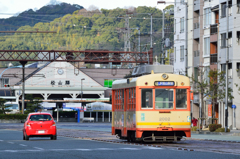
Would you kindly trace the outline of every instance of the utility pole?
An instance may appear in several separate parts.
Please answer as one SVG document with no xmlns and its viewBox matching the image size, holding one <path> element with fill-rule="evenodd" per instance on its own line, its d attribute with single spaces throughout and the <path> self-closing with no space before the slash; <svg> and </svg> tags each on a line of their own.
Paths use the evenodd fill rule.
<svg viewBox="0 0 240 159">
<path fill-rule="evenodd" d="M 164 24 L 165 20 L 165 10 L 163 9 L 162 23 L 162 45 L 161 43 L 162 47 L 162 60 L 161 64 L 165 64 L 164 59 L 164 40 L 165 42 L 164 37 L 165 32 L 164 34 L 165 22 Z"/>
<path fill-rule="evenodd" d="M 150 47 L 152 48 L 153 47 L 152 44 L 152 13 L 150 14 L 151 18 L 151 40 Z"/>
<path fill-rule="evenodd" d="M 22 65 L 22 114 L 24 114 L 24 110 L 25 100 L 25 63 L 26 65 L 27 61 L 20 61 L 20 62 Z"/>
<path fill-rule="evenodd" d="M 128 13 L 127 11 L 125 18 L 125 29 L 124 33 L 125 31 L 124 42 L 124 51 L 130 51 L 130 45 L 131 47 L 130 42 L 130 33 L 129 22 L 129 18 L 130 18 L 128 14 L 132 14 L 133 13 Z"/>
<path fill-rule="evenodd" d="M 226 48 L 227 46 L 226 53 L 226 81 L 225 79 L 226 83 L 225 98 L 225 132 L 227 132 L 228 126 L 228 70 L 229 54 L 228 38 L 229 22 L 229 4 L 228 0 L 227 0 L 226 5 L 227 5 L 226 8 L 226 14 L 227 26 L 226 41 Z"/>
</svg>

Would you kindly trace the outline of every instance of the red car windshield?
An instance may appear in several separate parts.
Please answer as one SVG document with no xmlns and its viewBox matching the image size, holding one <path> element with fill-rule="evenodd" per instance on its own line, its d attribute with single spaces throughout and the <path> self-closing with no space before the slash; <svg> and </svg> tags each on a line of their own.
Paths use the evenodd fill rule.
<svg viewBox="0 0 240 159">
<path fill-rule="evenodd" d="M 47 121 L 52 120 L 52 117 L 49 115 L 45 115 L 47 114 L 43 115 L 39 114 L 40 115 L 31 115 L 30 117 L 30 121 Z"/>
</svg>

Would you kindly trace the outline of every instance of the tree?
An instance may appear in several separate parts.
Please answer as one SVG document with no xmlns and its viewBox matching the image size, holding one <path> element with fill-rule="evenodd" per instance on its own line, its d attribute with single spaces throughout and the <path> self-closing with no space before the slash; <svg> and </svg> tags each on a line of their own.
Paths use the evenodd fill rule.
<svg viewBox="0 0 240 159">
<path fill-rule="evenodd" d="M 206 113 L 204 112 L 205 108 L 203 104 L 204 102 L 204 98 L 206 98 L 212 101 L 213 105 L 213 108 L 211 109 L 215 110 L 215 105 L 217 101 L 224 101 L 225 97 L 225 87 L 226 89 L 225 80 L 225 72 L 223 71 L 219 72 L 218 70 L 211 70 L 208 72 L 204 71 L 201 67 L 198 71 L 199 74 L 194 77 L 190 77 L 194 87 L 194 92 L 195 92 L 199 93 L 201 97 L 200 101 L 201 107 L 199 111 L 200 125 L 204 122 L 202 121 L 207 119 Z M 230 100 L 234 98 L 232 95 L 233 90 L 231 89 L 233 88 L 228 87 L 228 97 Z M 215 115 L 214 110 L 212 116 L 212 122 L 214 119 Z M 205 74 L 205 78 L 203 77 Z"/>
<path fill-rule="evenodd" d="M 42 99 L 39 97 L 34 97 L 30 94 L 28 95 L 26 95 L 26 101 L 27 99 L 26 106 L 26 113 L 36 112 L 37 110 L 41 109 L 41 104 L 39 103 L 42 103 Z"/>
<path fill-rule="evenodd" d="M 209 98 L 212 99 L 212 118 L 212 123 L 214 122 L 215 118 L 215 103 L 218 101 L 224 101 L 226 95 L 225 94 L 226 90 L 225 73 L 224 71 L 218 72 L 218 70 L 210 70 L 209 73 L 209 78 L 210 78 L 208 94 Z M 233 92 L 232 88 L 228 87 L 228 97 L 231 101 L 234 97 L 232 96 L 232 92 Z M 230 82 L 229 83 L 230 85 Z"/>
<path fill-rule="evenodd" d="M 6 100 L 2 98 L 0 98 L 0 114 L 6 114 L 6 112 L 11 112 L 12 110 L 6 108 L 8 108 L 12 106 L 10 105 L 6 106 L 6 104 L 5 106 Z"/>
</svg>

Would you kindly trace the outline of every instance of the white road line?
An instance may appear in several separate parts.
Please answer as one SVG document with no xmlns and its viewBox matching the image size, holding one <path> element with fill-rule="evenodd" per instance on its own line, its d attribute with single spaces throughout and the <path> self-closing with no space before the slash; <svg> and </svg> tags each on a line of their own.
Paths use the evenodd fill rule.
<svg viewBox="0 0 240 159">
<path fill-rule="evenodd" d="M 130 150 L 140 150 L 140 148 L 121 148 L 119 149 Z"/>
<path fill-rule="evenodd" d="M 74 150 L 87 151 L 93 151 L 90 149 L 72 149 Z"/>
<path fill-rule="evenodd" d="M 0 140 L 1 143 L 3 140 Z"/>
<path fill-rule="evenodd" d="M 113 150 L 115 149 L 109 148 L 98 148 L 95 150 Z"/>
<path fill-rule="evenodd" d="M 33 148 L 40 150 L 45 150 L 43 148 L 35 147 Z"/>
<path fill-rule="evenodd" d="M 14 144 L 14 142 L 13 142 L 9 142 L 7 143 Z"/>
<path fill-rule="evenodd" d="M 141 150 L 146 149 L 155 150 L 164 149 L 162 148 L 149 147 L 145 148 L 147 147 L 135 148 L 128 147 L 124 148 L 103 148 L 87 149 L 45 149 L 37 147 L 33 147 L 36 149 L 17 150 L 0 150 L 0 152 L 24 152 L 28 151 L 33 152 L 48 151 L 106 151 L 121 150 L 119 149 L 124 150 Z M 22 143 L 21 146 L 23 145 Z"/>
<path fill-rule="evenodd" d="M 146 149 L 152 149 L 154 150 L 157 149 L 155 150 L 159 149 L 163 149 L 163 148 L 151 147 L 146 147 Z"/>
<path fill-rule="evenodd" d="M 22 146 L 26 146 L 28 145 L 20 144 L 18 145 Z"/>
<path fill-rule="evenodd" d="M 3 151 L 10 152 L 18 152 L 18 150 L 5 150 Z"/>
</svg>

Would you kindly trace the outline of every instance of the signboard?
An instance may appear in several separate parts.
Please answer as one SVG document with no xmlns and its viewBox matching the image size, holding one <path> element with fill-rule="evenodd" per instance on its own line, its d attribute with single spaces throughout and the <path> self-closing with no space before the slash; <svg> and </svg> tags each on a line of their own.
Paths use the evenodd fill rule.
<svg viewBox="0 0 240 159">
<path fill-rule="evenodd" d="M 173 81 L 155 81 L 155 86 L 174 86 L 175 84 L 175 82 Z"/>
<path fill-rule="evenodd" d="M 232 108 L 235 109 L 236 109 L 236 105 L 232 105 Z"/>
<path fill-rule="evenodd" d="M 82 104 L 80 103 L 63 103 L 63 108 L 66 108 L 64 107 L 69 108 L 67 107 L 76 108 L 81 108 Z"/>
<path fill-rule="evenodd" d="M 212 117 L 212 105 L 210 103 L 208 106 L 208 117 Z"/>
<path fill-rule="evenodd" d="M 99 102 L 96 102 L 92 103 L 86 104 L 86 111 L 91 111 L 89 112 L 96 111 L 102 112 L 105 111 L 112 111 L 112 105 L 110 104 Z"/>
<path fill-rule="evenodd" d="M 56 103 L 53 103 L 43 102 L 41 103 L 40 103 L 42 107 L 46 108 L 44 109 L 51 108 L 56 108 Z"/>
</svg>

